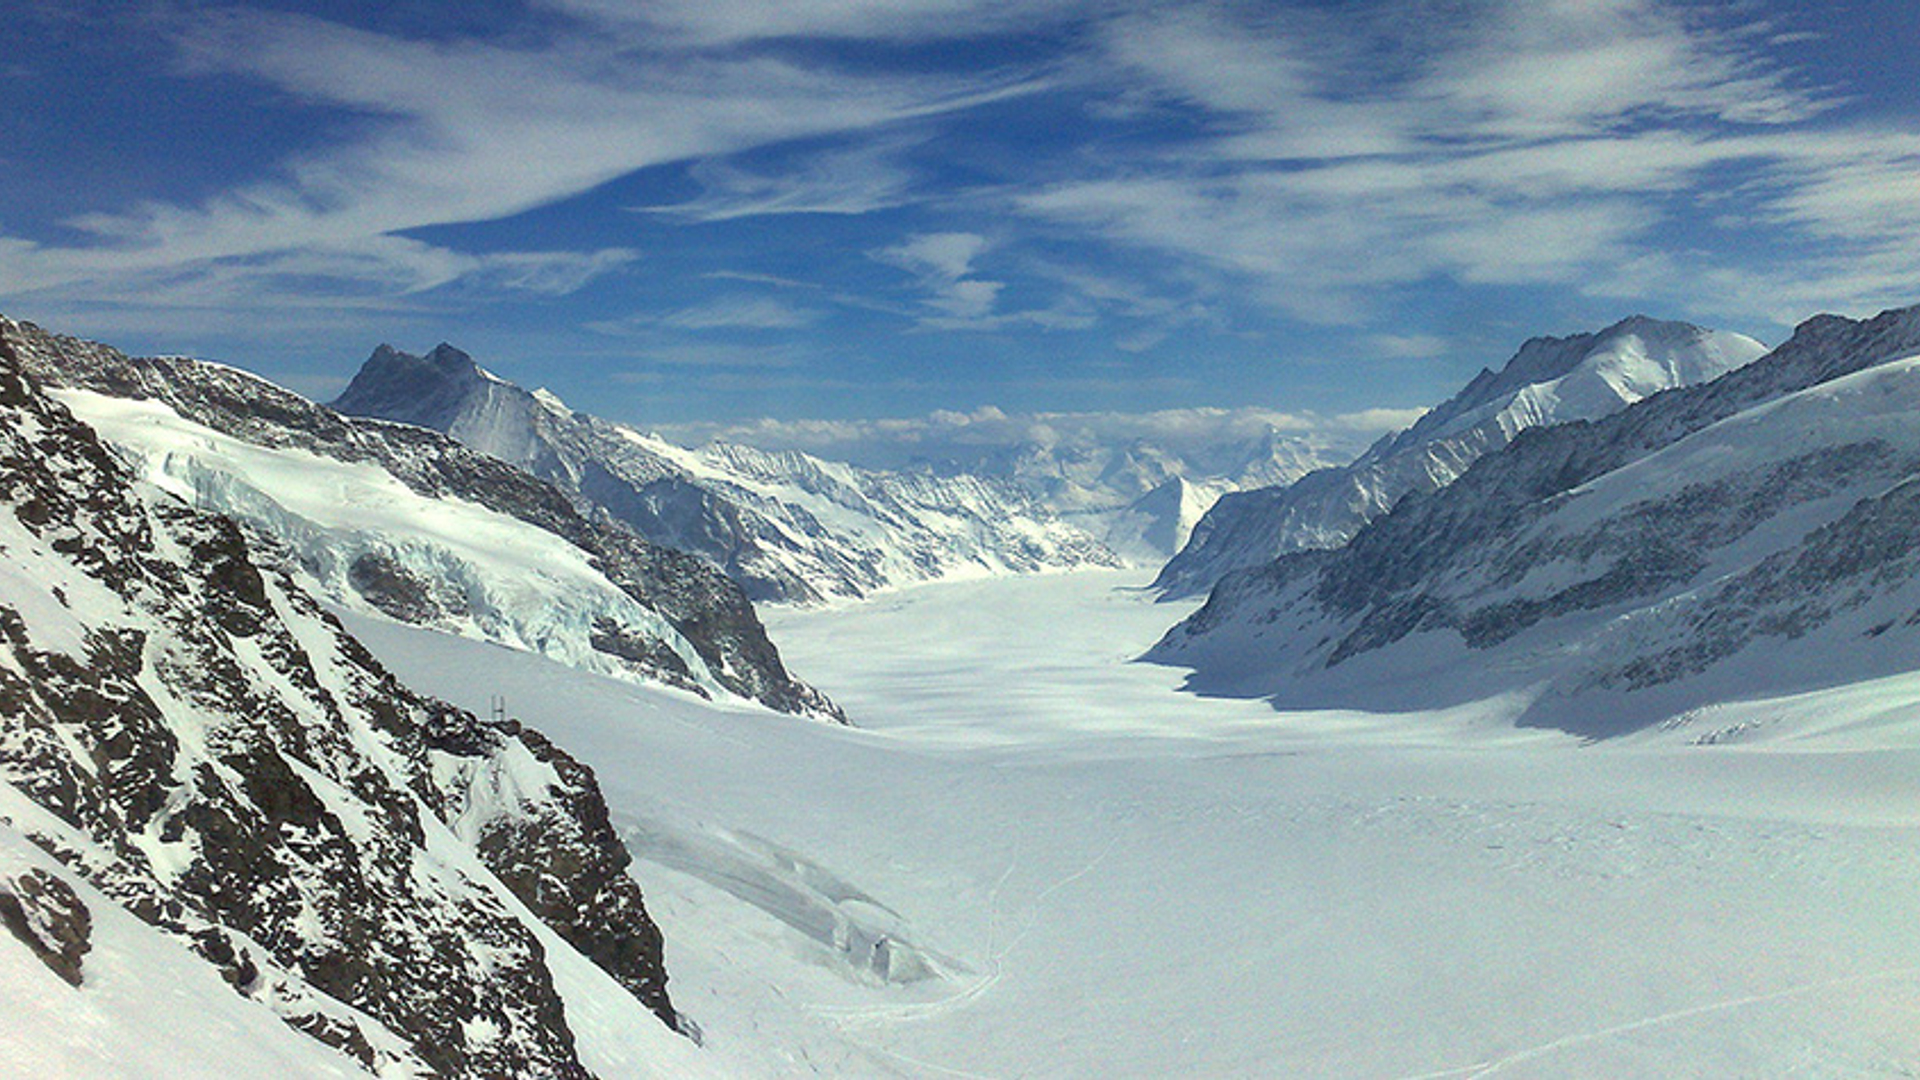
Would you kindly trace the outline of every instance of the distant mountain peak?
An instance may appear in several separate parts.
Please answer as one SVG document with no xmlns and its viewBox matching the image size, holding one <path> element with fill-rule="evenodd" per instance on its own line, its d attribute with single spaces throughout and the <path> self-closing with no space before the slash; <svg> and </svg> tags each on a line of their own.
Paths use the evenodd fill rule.
<svg viewBox="0 0 1920 1080">
<path fill-rule="evenodd" d="M 442 370 L 465 371 L 479 367 L 468 353 L 446 342 L 441 342 L 424 359 Z"/>
<path fill-rule="evenodd" d="M 1598 416 L 1485 447 L 1449 483 L 1394 502 L 1335 549 L 1250 562 L 1219 577 L 1204 608 L 1167 635 L 1148 657 L 1193 667 L 1190 688 L 1217 693 L 1275 694 L 1276 706 L 1400 711 L 1417 697 L 1422 709 L 1509 697 L 1517 723 L 1553 725 L 1591 737 L 1618 734 L 1690 712 L 1715 699 L 1792 694 L 1910 669 L 1920 573 L 1912 542 L 1920 516 L 1920 309 L 1918 305 L 1861 321 L 1826 315 L 1807 320 L 1779 349 L 1716 376 L 1678 385 Z M 1307 507 L 1305 481 L 1242 514 L 1246 532 L 1270 537 L 1282 513 Z M 1655 342 L 1602 375 L 1661 367 Z M 1525 392 L 1533 405 L 1569 397 L 1564 385 Z M 1668 372 L 1687 373 L 1683 358 L 1666 357 Z"/>
<path fill-rule="evenodd" d="M 481 368 L 468 353 L 444 341 L 424 356 L 410 354 L 383 343 L 373 351 L 345 390 L 330 406 L 348 415 L 375 415 L 438 430 L 459 412 L 477 389 L 496 380 Z"/>
<path fill-rule="evenodd" d="M 885 586 L 951 575 L 1115 564 L 1120 560 L 1094 537 L 1059 518 L 1010 481 L 864 470 L 794 452 L 764 453 L 719 442 L 696 452 L 571 409 L 549 390 L 530 391 L 486 372 L 455 347 L 443 344 L 425 358 L 377 349 L 333 407 L 342 412 L 431 428 L 559 487 L 587 512 L 602 512 L 656 543 L 694 553 L 742 583 L 754 599 L 812 601 L 831 596 L 859 596 Z"/>
<path fill-rule="evenodd" d="M 1753 361 L 1767 349 L 1747 336 L 1635 314 L 1598 331 L 1561 337 L 1543 336 L 1527 339 L 1499 371 L 1484 368 L 1461 391 L 1427 412 L 1409 428 L 1383 438 L 1349 467 L 1310 474 L 1288 487 L 1245 491 L 1226 496 L 1199 522 L 1188 545 L 1162 571 L 1155 584 L 1173 594 L 1204 592 L 1230 570 L 1259 565 L 1289 551 L 1341 546 L 1366 522 L 1385 512 L 1409 492 L 1437 490 L 1449 483 L 1480 455 L 1503 446 L 1523 429 L 1605 416 L 1661 390 L 1707 382 Z"/>
</svg>

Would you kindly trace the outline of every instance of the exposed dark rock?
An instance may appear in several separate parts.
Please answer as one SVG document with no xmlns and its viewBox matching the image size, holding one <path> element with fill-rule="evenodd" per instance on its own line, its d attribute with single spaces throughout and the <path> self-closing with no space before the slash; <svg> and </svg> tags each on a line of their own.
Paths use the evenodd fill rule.
<svg viewBox="0 0 1920 1080">
<path fill-rule="evenodd" d="M 17 939 L 28 947 L 47 967 L 73 987 L 83 984 L 82 959 L 91 947 L 92 914 L 65 880 L 38 867 L 10 878 L 0 877 L 0 920 Z"/>
<path fill-rule="evenodd" d="M 0 776 L 62 824 L 24 833 L 134 916 L 185 942 L 240 992 L 373 1070 L 464 1077 L 586 1077 L 539 938 L 511 907 L 510 893 L 605 968 L 661 1018 L 672 1020 L 659 944 L 588 769 L 519 724 L 487 722 L 407 690 L 280 570 L 260 568 L 239 528 L 151 493 L 141 495 L 92 433 L 23 376 L 11 337 L 0 334 L 0 546 L 70 578 L 36 607 L 0 605 Z M 86 935 L 53 888 L 9 886 L 31 934 L 58 954 Z M 474 816 L 472 777 L 525 758 L 544 763 L 552 783 Z M 483 881 L 427 853 L 428 833 L 482 818 L 495 838 L 468 837 L 492 874 Z M 85 630 L 82 644 L 47 644 L 29 616 L 83 587 L 92 600 L 71 612 Z M 324 413 L 287 407 L 283 412 L 325 426 Z M 555 897 L 550 880 L 571 879 Z"/>
<path fill-rule="evenodd" d="M 412 574 L 396 560 L 376 553 L 363 553 L 349 565 L 348 579 L 353 588 L 378 610 L 399 621 L 418 624 L 428 622 L 442 613 L 434 599 L 432 587 Z"/>
</svg>

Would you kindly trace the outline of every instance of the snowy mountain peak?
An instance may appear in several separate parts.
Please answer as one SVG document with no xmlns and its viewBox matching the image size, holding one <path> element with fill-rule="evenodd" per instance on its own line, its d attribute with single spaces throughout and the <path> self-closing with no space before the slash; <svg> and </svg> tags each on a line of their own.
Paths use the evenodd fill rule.
<svg viewBox="0 0 1920 1080">
<path fill-rule="evenodd" d="M 482 389 L 492 380 L 468 354 L 448 343 L 441 343 L 425 356 L 411 355 L 384 343 L 376 348 L 332 407 L 350 415 L 375 415 L 441 431 L 472 394 Z"/>
<path fill-rule="evenodd" d="M 1543 414 L 1527 425 L 1597 417 L 1663 388 L 1706 381 L 1764 354 L 1766 346 L 1742 334 L 1712 331 L 1692 324 L 1634 315 L 1600 331 L 1563 337 L 1529 338 L 1498 373 L 1485 369 L 1461 391 L 1380 448 L 1381 457 L 1469 429 L 1508 408 L 1539 409 Z"/>
<path fill-rule="evenodd" d="M 1168 635 L 1154 655 L 1197 668 L 1196 687 L 1311 696 L 1316 705 L 1395 709 L 1412 701 L 1457 703 L 1514 692 L 1532 719 L 1592 734 L 1613 734 L 1716 698 L 1798 690 L 1907 669 L 1920 599 L 1920 565 L 1911 540 L 1920 517 L 1920 307 L 1859 321 L 1827 317 L 1806 322 L 1785 345 L 1723 377 L 1648 398 L 1586 424 L 1557 425 L 1483 455 L 1446 488 L 1403 500 L 1335 550 L 1287 555 L 1221 578 L 1203 609 Z"/>
<path fill-rule="evenodd" d="M 889 586 L 946 577 L 1118 564 L 1118 557 L 1086 532 L 1064 522 L 1011 481 L 862 469 L 796 452 L 769 453 L 718 443 L 695 451 L 571 409 L 548 391 L 530 391 L 485 373 L 465 354 L 445 344 L 424 359 L 378 349 L 333 406 L 344 413 L 429 427 L 555 485 L 585 514 L 610 516 L 651 541 L 699 555 L 739 582 L 754 600 L 811 602 L 831 597 L 858 597 Z"/>
<path fill-rule="evenodd" d="M 441 369 L 451 371 L 478 370 L 478 366 L 468 353 L 446 342 L 440 342 L 425 358 L 428 362 Z"/>
<path fill-rule="evenodd" d="M 1351 466 L 1312 473 L 1286 487 L 1242 492 L 1223 497 L 1193 529 L 1192 540 L 1163 570 L 1156 584 L 1171 594 L 1204 592 L 1229 571 L 1262 564 L 1288 551 L 1337 547 L 1410 492 L 1435 490 L 1455 480 L 1478 456 L 1504 446 L 1525 429 L 1605 416 L 1661 390 L 1709 381 L 1756 359 L 1767 350 L 1761 343 L 1743 335 L 1635 315 L 1596 332 L 1565 337 L 1538 337 L 1528 340 L 1498 372 L 1486 368 L 1456 395 L 1429 411 L 1409 428 L 1379 441 Z"/>
</svg>

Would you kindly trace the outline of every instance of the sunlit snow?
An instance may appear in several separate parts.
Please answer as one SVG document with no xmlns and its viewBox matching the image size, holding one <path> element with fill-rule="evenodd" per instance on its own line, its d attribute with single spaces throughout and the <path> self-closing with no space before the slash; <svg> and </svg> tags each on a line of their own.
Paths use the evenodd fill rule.
<svg viewBox="0 0 1920 1080">
<path fill-rule="evenodd" d="M 858 606 L 777 613 L 772 629 L 790 663 L 845 704 L 859 731 L 801 723 L 746 706 L 716 707 L 563 668 L 538 657 L 359 617 L 350 623 L 408 681 L 473 708 L 494 694 L 596 768 L 667 939 L 675 1003 L 705 1029 L 704 1059 L 736 1075 L 1064 1076 L 1683 1076 L 1895 1074 L 1920 1062 L 1920 790 L 1920 678 L 1898 678 L 1817 698 L 1734 705 L 1609 745 L 1499 727 L 1500 705 L 1410 716 L 1279 714 L 1256 702 L 1203 700 L 1176 692 L 1178 671 L 1128 662 L 1182 611 L 1146 600 L 1137 575 L 1093 573 L 922 586 Z M 1702 728 L 1764 730 L 1760 741 L 1694 746 Z"/>
</svg>

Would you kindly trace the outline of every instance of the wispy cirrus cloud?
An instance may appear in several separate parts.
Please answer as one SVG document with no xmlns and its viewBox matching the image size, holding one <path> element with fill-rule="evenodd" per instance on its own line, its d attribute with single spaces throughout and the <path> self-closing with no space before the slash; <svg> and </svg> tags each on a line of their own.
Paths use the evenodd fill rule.
<svg viewBox="0 0 1920 1080">
<path fill-rule="evenodd" d="M 1156 93 L 1217 118 L 1184 155 L 1120 161 L 1104 175 L 1082 175 L 1009 196 L 1018 212 L 1211 268 L 1246 282 L 1269 305 L 1309 322 L 1360 323 L 1379 317 L 1381 290 L 1439 279 L 1468 284 L 1554 285 L 1611 295 L 1622 267 L 1659 258 L 1690 265 L 1690 275 L 1741 277 L 1740 260 L 1673 243 L 1668 232 L 1696 228 L 1732 204 L 1781 241 L 1797 235 L 1848 241 L 1869 265 L 1905 267 L 1897 253 L 1919 238 L 1920 189 L 1894 179 L 1912 168 L 1912 135 L 1818 123 L 1842 103 L 1840 94 L 1809 85 L 1759 50 L 1765 28 L 1705 18 L 1703 11 L 1647 0 L 1492 2 L 1431 6 L 1430 21 L 1400 5 L 1360 5 L 1333 19 L 1315 10 L 1184 7 L 1109 22 L 1103 46 L 1114 68 L 1136 77 L 1129 94 Z M 1863 298 L 1853 285 L 1830 277 L 1804 293 Z"/>
<path fill-rule="evenodd" d="M 911 200 L 917 174 L 899 161 L 902 153 L 912 142 L 884 140 L 816 153 L 786 164 L 777 171 L 755 171 L 724 159 L 703 159 L 689 170 L 691 177 L 703 187 L 701 196 L 681 203 L 633 209 L 696 222 L 726 221 L 740 218 L 792 214 L 857 215 L 904 205 Z"/>
<path fill-rule="evenodd" d="M 787 0 L 778 4 L 756 0 L 656 0 L 642 5 L 622 0 L 545 0 L 548 6 L 605 21 L 643 27 L 680 45 L 711 47 L 782 38 L 817 38 L 893 41 L 918 41 L 973 37 L 1056 23 L 1105 6 L 1088 0 Z"/>
<path fill-rule="evenodd" d="M 901 243 L 872 253 L 875 259 L 901 269 L 917 277 L 927 293 L 924 303 L 936 317 L 961 321 L 984 319 L 992 313 L 996 299 L 1005 286 L 1003 282 L 974 276 L 974 263 L 989 246 L 988 238 L 974 233 L 947 232 L 914 235 Z"/>
<path fill-rule="evenodd" d="M 431 227 L 494 220 L 567 198 L 649 166 L 718 157 L 760 145 L 825 134 L 867 131 L 1022 90 L 1020 78 L 1000 71 L 981 77 L 853 72 L 759 56 L 728 57 L 656 51 L 642 31 L 588 5 L 574 5 L 586 19 L 528 42 L 406 39 L 305 16 L 240 9 L 189 12 L 169 25 L 187 74 L 244 75 L 306 101 L 358 111 L 365 117 L 354 138 L 274 163 L 220 195 L 194 203 L 158 202 L 90 213 L 69 221 L 75 243 L 0 236 L 6 255 L 0 289 L 19 296 L 61 290 L 138 301 L 156 276 L 205 278 L 237 293 L 251 281 L 268 297 L 278 281 L 305 275 L 311 293 L 416 293 L 454 283 L 541 294 L 569 291 L 632 259 L 631 250 L 466 252 L 408 235 Z M 821 174 L 821 184 L 859 170 L 845 161 Z M 852 161 L 879 161 L 878 153 L 856 152 Z M 759 213 L 772 207 L 763 189 Z M 754 186 L 734 173 L 735 188 Z"/>
<path fill-rule="evenodd" d="M 696 331 L 760 331 L 797 329 L 817 322 L 823 314 L 815 309 L 796 306 L 772 297 L 748 295 L 729 295 L 702 304 L 663 312 L 644 312 L 613 320 L 595 320 L 586 327 L 597 333 L 618 337 L 654 333 L 663 330 Z"/>
</svg>

